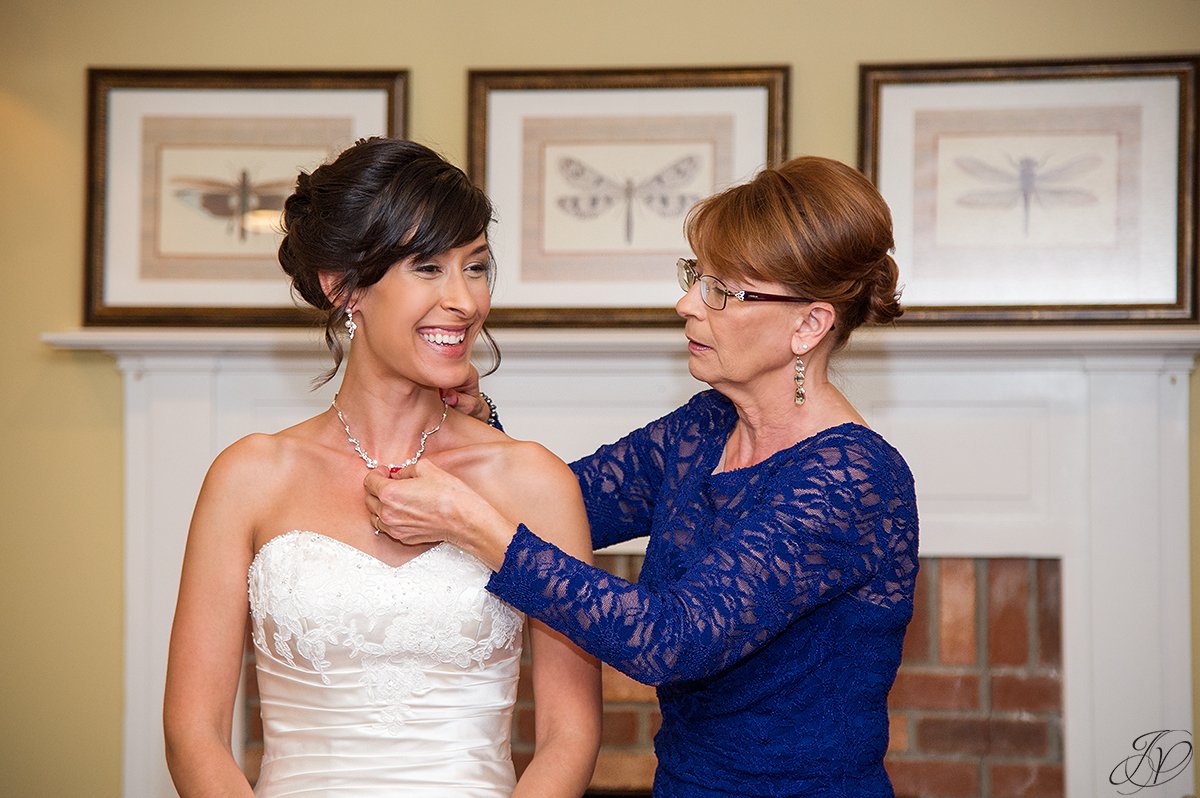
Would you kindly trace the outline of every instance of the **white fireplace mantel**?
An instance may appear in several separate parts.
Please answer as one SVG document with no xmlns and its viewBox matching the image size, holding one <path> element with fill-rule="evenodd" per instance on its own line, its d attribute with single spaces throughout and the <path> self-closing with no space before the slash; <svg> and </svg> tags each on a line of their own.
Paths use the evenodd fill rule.
<svg viewBox="0 0 1200 798">
<path fill-rule="evenodd" d="M 1063 564 L 1064 738 L 1068 797 L 1119 796 L 1107 777 L 1142 732 L 1192 728 L 1188 507 L 1188 378 L 1200 347 L 1200 329 L 1179 327 L 919 328 L 862 331 L 838 363 L 835 378 L 869 421 L 905 453 L 917 478 L 922 556 L 1028 556 L 1061 558 Z M 248 432 L 278 429 L 327 407 L 332 387 L 309 392 L 310 380 L 328 367 L 327 355 L 313 331 L 262 329 L 91 329 L 44 335 L 54 348 L 108 352 L 116 358 L 125 386 L 125 693 L 124 796 L 140 798 L 174 795 L 162 761 L 161 702 L 166 650 L 188 520 L 205 468 L 222 448 Z M 702 387 L 689 377 L 679 330 L 500 330 L 495 333 L 504 354 L 502 369 L 485 381 L 511 434 L 538 439 L 567 460 L 670 410 Z M 1192 792 L 1191 772 L 1171 782 L 1172 795 Z"/>
</svg>

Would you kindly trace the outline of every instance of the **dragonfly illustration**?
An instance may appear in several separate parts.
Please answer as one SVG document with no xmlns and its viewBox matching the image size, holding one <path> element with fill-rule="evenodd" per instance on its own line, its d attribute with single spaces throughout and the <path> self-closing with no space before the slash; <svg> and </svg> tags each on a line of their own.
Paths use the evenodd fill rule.
<svg viewBox="0 0 1200 798">
<path fill-rule="evenodd" d="M 1097 167 L 1103 159 L 1096 155 L 1085 155 L 1076 157 L 1056 166 L 1045 168 L 1049 157 L 1039 160 L 1027 155 L 1016 160 L 1008 158 L 1011 168 L 999 167 L 973 157 L 955 158 L 954 163 L 958 168 L 975 178 L 988 183 L 999 184 L 1004 187 L 971 191 L 959 196 L 956 201 L 962 207 L 989 209 L 1010 209 L 1020 203 L 1023 210 L 1023 231 L 1028 236 L 1031 204 L 1035 199 L 1041 207 L 1077 207 L 1097 203 L 1099 197 L 1093 192 L 1079 187 L 1057 187 L 1053 185 L 1079 176 Z"/>
<path fill-rule="evenodd" d="M 174 177 L 171 182 L 179 186 L 174 192 L 174 196 L 187 205 L 218 219 L 227 219 L 229 223 L 228 229 L 231 234 L 236 229 L 240 240 L 245 241 L 248 232 L 260 232 L 277 221 L 285 200 L 294 187 L 294 181 L 284 180 L 255 183 L 251 181 L 249 170 L 242 168 L 236 181 L 227 181 L 198 177 Z M 268 217 L 270 222 L 255 221 Z"/>
<path fill-rule="evenodd" d="M 625 212 L 625 243 L 632 243 L 635 200 L 661 216 L 668 217 L 679 216 L 699 199 L 699 195 L 679 190 L 696 176 L 701 162 L 696 156 L 685 156 L 674 161 L 650 177 L 637 183 L 633 178 L 616 179 L 606 176 L 577 158 L 567 156 L 559 159 L 558 166 L 561 176 L 573 187 L 582 193 L 557 197 L 557 206 L 567 213 L 581 219 L 593 219 L 619 203 L 623 203 Z"/>
</svg>

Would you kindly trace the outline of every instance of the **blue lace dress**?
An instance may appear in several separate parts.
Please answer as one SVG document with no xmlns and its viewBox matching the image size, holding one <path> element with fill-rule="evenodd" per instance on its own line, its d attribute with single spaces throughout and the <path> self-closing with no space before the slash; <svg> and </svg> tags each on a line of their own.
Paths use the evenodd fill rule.
<svg viewBox="0 0 1200 798">
<path fill-rule="evenodd" d="M 852 423 L 825 430 L 748 468 L 713 474 L 737 415 L 729 400 L 709 390 L 669 415 L 575 463 L 597 548 L 644 535 L 650 536 L 639 583 L 631 583 L 574 559 L 521 525 L 489 590 L 576 641 L 581 647 L 640 681 L 656 685 L 662 711 L 654 795 L 660 798 L 711 796 L 807 796 L 869 798 L 894 795 L 883 765 L 888 739 L 887 695 L 899 665 L 904 631 L 911 616 L 917 563 L 917 515 L 912 476 L 901 455 L 873 431 Z"/>
</svg>

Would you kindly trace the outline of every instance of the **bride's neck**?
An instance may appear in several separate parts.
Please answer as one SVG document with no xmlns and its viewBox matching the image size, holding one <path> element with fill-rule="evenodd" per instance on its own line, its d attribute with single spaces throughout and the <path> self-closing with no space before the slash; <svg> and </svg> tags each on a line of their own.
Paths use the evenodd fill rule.
<svg viewBox="0 0 1200 798">
<path fill-rule="evenodd" d="M 340 433 L 343 424 L 349 427 L 351 434 L 369 450 L 372 456 L 381 459 L 398 455 L 424 432 L 437 424 L 445 408 L 439 390 L 406 382 L 392 382 L 356 380 L 347 375 L 336 393 L 336 408 L 331 407 Z M 341 411 L 342 419 L 336 419 L 336 411 Z"/>
</svg>

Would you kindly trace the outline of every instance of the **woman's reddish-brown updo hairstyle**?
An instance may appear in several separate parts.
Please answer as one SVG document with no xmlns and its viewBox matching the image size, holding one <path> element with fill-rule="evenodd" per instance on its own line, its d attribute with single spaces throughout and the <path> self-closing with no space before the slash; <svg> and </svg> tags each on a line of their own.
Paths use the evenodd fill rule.
<svg viewBox="0 0 1200 798">
<path fill-rule="evenodd" d="M 335 363 L 320 382 L 328 381 L 336 373 L 345 352 L 338 336 L 344 325 L 346 310 L 355 293 L 375 284 L 396 264 L 411 257 L 428 258 L 469 243 L 486 234 L 494 212 L 488 197 L 462 171 L 425 146 L 410 141 L 377 137 L 360 140 L 332 161 L 308 173 L 300 172 L 294 193 L 285 201 L 283 216 L 284 237 L 278 252 L 279 263 L 291 279 L 293 291 L 324 315 L 325 339 Z M 332 297 L 326 295 L 321 283 L 321 274 L 334 276 Z M 499 353 L 486 330 L 483 335 L 498 365 Z"/>
<path fill-rule="evenodd" d="M 703 272 L 730 278 L 741 276 L 787 286 L 794 294 L 830 303 L 835 308 L 834 351 L 844 345 L 852 331 L 863 324 L 884 324 L 902 315 L 897 287 L 898 269 L 890 253 L 894 246 L 890 210 L 876 189 L 860 172 L 835 160 L 810 156 L 795 158 L 778 167 L 764 169 L 748 183 L 737 185 L 700 202 L 688 215 L 686 234 Z"/>
</svg>

